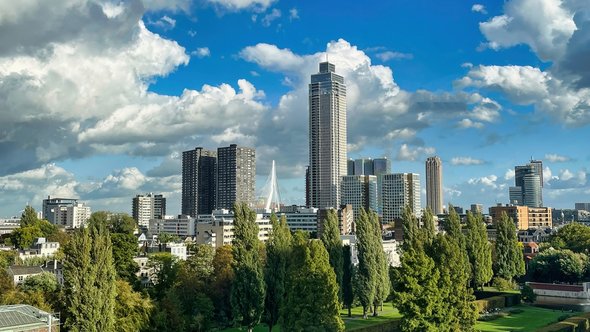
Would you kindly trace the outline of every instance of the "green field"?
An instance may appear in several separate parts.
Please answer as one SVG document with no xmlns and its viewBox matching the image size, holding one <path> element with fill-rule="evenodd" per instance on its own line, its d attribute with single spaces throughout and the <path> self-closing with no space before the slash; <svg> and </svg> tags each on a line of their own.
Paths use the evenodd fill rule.
<svg viewBox="0 0 590 332">
<path fill-rule="evenodd" d="M 496 332 L 519 331 L 519 332 L 534 331 L 551 323 L 557 322 L 558 318 L 567 313 L 565 313 L 560 310 L 554 310 L 546 309 L 524 305 L 519 305 L 511 308 L 525 310 L 521 313 L 516 313 L 506 317 L 499 318 L 495 320 L 486 322 L 478 321 L 476 325 L 476 330 L 484 332 Z"/>
<path fill-rule="evenodd" d="M 385 304 L 382 311 L 379 312 L 379 316 L 373 317 L 369 313 L 369 318 L 365 320 L 362 317 L 362 308 L 360 307 L 353 308 L 352 313 L 352 317 L 348 318 L 348 312 L 345 308 L 341 310 L 341 315 L 346 327 L 346 331 L 353 331 L 356 329 L 372 325 L 376 325 L 396 318 L 400 318 L 401 316 L 397 310 L 393 308 L 391 304 Z M 254 332 L 264 332 L 268 331 L 268 326 L 261 324 L 254 328 Z M 246 329 L 234 328 L 224 330 L 224 332 L 233 332 L 244 331 Z M 273 332 L 280 332 L 280 327 L 273 328 Z"/>
</svg>

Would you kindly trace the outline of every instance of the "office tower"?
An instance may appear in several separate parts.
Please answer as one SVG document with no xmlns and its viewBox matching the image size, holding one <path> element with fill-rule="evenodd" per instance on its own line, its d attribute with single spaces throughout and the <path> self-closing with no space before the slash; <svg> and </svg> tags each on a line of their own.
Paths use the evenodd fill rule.
<svg viewBox="0 0 590 332">
<path fill-rule="evenodd" d="M 132 200 L 132 216 L 138 223 L 138 225 L 147 228 L 151 219 L 163 219 L 165 215 L 166 211 L 166 198 L 163 197 L 163 195 L 155 195 L 150 193 L 143 195 L 136 195 Z"/>
<path fill-rule="evenodd" d="M 55 220 L 59 218 L 59 212 L 61 207 L 66 207 L 73 206 L 77 204 L 77 199 L 67 198 L 52 198 L 49 195 L 48 198 L 43 200 L 42 207 L 42 218 L 49 221 L 51 223 L 56 224 L 60 224 Z"/>
<path fill-rule="evenodd" d="M 228 147 L 224 147 L 218 148 L 217 155 L 217 182 L 216 209 L 226 209 L 231 210 L 236 202 L 251 204 L 255 203 L 255 176 L 256 172 L 255 153 L 255 148 L 239 147 L 234 143 Z"/>
<path fill-rule="evenodd" d="M 421 216 L 420 187 L 420 179 L 419 174 L 413 173 L 395 173 L 393 174 L 385 174 L 379 177 L 379 207 L 382 217 L 382 223 L 391 223 L 402 217 L 405 206 L 409 206 L 413 214 L 419 217 Z"/>
<path fill-rule="evenodd" d="M 443 214 L 443 198 L 442 175 L 442 163 L 440 158 L 436 156 L 427 158 L 426 163 L 426 189 L 427 207 L 432 211 L 434 215 Z"/>
<path fill-rule="evenodd" d="M 373 159 L 373 171 L 372 175 L 378 176 L 384 174 L 390 174 L 391 172 L 391 162 L 388 158 L 384 157 L 380 158 L 377 158 Z"/>
<path fill-rule="evenodd" d="M 354 165 L 355 161 L 352 159 L 348 159 L 347 162 L 347 175 L 354 175 Z"/>
<path fill-rule="evenodd" d="M 575 210 L 579 210 L 590 211 L 590 203 L 575 203 Z"/>
<path fill-rule="evenodd" d="M 516 186 L 512 187 L 509 187 L 509 203 L 513 205 L 523 205 L 523 196 L 522 187 Z"/>
<path fill-rule="evenodd" d="M 342 177 L 341 200 L 343 205 L 350 204 L 353 208 L 355 220 L 360 217 L 360 211 L 362 207 L 368 212 L 371 210 L 377 212 L 378 208 L 377 191 L 377 177 L 372 175 L 350 175 Z"/>
<path fill-rule="evenodd" d="M 309 87 L 309 149 L 310 171 L 310 198 L 312 207 L 322 208 L 333 207 L 337 209 L 340 205 L 340 185 L 341 177 L 347 174 L 347 145 L 346 112 L 346 88 L 343 77 L 335 73 L 335 66 L 327 62 L 319 63 L 319 73 L 312 75 Z"/>
<path fill-rule="evenodd" d="M 528 164 L 521 166 L 515 166 L 515 187 L 509 187 L 510 202 L 513 204 L 522 204 L 531 207 L 541 207 L 543 204 L 542 196 L 543 180 L 543 176 L 542 161 L 536 160 L 531 160 Z M 518 196 L 518 188 L 520 188 L 521 194 L 522 195 Z"/>
<path fill-rule="evenodd" d="M 310 170 L 309 166 L 306 167 L 305 180 L 305 205 L 307 208 L 311 207 L 310 188 Z"/>
<path fill-rule="evenodd" d="M 471 213 L 474 214 L 482 214 L 483 212 L 483 208 L 482 204 L 471 204 L 470 209 Z"/>
<path fill-rule="evenodd" d="M 193 150 L 184 151 L 182 162 L 182 191 L 181 214 L 195 217 L 200 214 L 210 214 L 215 209 L 216 195 L 216 177 L 217 155 L 215 151 L 210 151 L 206 150 L 201 147 L 198 147 Z"/>
</svg>

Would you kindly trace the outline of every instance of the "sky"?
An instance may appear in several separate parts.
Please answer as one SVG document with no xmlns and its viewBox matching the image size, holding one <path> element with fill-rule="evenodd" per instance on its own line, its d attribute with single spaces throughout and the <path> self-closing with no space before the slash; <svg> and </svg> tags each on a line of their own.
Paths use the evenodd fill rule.
<svg viewBox="0 0 590 332">
<path fill-rule="evenodd" d="M 514 166 L 526 164 L 530 158 L 544 160 L 544 205 L 559 208 L 573 208 L 574 202 L 590 202 L 589 160 L 590 120 L 590 1 L 578 0 L 439 1 L 415 0 L 365 1 L 205 0 L 103 0 L 16 1 L 0 0 L 0 217 L 17 216 L 27 203 L 39 210 L 46 196 L 79 198 L 95 210 L 130 212 L 132 196 L 146 192 L 163 193 L 168 199 L 168 214 L 180 213 L 181 152 L 199 146 L 211 149 L 235 143 L 256 148 L 258 189 L 263 185 L 275 159 L 284 204 L 304 204 L 304 174 L 308 159 L 308 85 L 310 76 L 327 57 L 347 83 L 348 157 L 386 157 L 391 158 L 393 172 L 412 172 L 424 175 L 426 157 L 438 154 L 443 162 L 444 202 L 468 208 L 473 202 L 487 206 L 508 202 L 508 187 L 514 184 Z"/>
</svg>

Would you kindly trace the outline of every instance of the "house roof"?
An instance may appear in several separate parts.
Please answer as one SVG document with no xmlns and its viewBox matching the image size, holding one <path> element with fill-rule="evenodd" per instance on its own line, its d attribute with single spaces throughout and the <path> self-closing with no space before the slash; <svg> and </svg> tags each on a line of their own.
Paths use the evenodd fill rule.
<svg viewBox="0 0 590 332">
<path fill-rule="evenodd" d="M 41 326 L 45 326 L 47 321 L 42 318 L 47 316 L 48 314 L 34 307 L 27 305 L 5 305 L 0 307 L 0 329 L 13 327 L 37 325 Z"/>
<path fill-rule="evenodd" d="M 13 266 L 9 266 L 8 271 L 11 275 L 26 275 L 39 274 L 43 272 L 43 269 L 39 266 L 27 266 L 11 265 Z"/>
</svg>

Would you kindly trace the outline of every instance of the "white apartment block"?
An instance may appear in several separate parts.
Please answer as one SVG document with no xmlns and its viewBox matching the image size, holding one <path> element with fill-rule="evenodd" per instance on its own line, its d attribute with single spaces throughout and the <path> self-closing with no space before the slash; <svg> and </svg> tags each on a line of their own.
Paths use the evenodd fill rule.
<svg viewBox="0 0 590 332">
<path fill-rule="evenodd" d="M 385 174 L 379 177 L 379 205 L 383 223 L 391 223 L 402 217 L 405 206 L 409 206 L 416 217 L 421 217 L 420 184 L 420 179 L 419 174 L 413 173 L 396 173 L 394 174 Z"/>
<path fill-rule="evenodd" d="M 166 216 L 162 219 L 150 219 L 148 227 L 148 235 L 157 235 L 163 233 L 174 235 L 181 237 L 194 237 L 196 233 L 196 219 L 186 215 L 179 215 L 178 217 Z"/>
<path fill-rule="evenodd" d="M 165 215 L 166 209 L 166 198 L 163 197 L 163 195 L 155 195 L 151 193 L 144 195 L 137 195 L 133 198 L 132 203 L 132 216 L 138 223 L 139 227 L 148 227 L 151 219 L 163 219 Z"/>
<path fill-rule="evenodd" d="M 69 229 L 82 227 L 87 222 L 91 215 L 91 208 L 85 204 L 73 199 L 49 199 L 44 201 L 44 210 L 46 213 L 43 217 L 55 225 L 59 225 Z"/>
<path fill-rule="evenodd" d="M 10 234 L 13 231 L 18 228 L 20 228 L 20 219 L 18 218 L 10 218 L 6 219 L 0 219 L 0 235 L 6 234 Z"/>
<path fill-rule="evenodd" d="M 277 216 L 279 218 L 284 215 L 286 218 L 287 224 L 290 230 L 293 231 L 299 230 L 307 232 L 317 232 L 318 209 L 316 208 L 297 207 L 297 208 L 294 212 L 290 212 L 278 213 Z"/>
<path fill-rule="evenodd" d="M 225 245 L 231 244 L 234 238 L 234 217 L 232 212 L 224 209 L 214 210 L 212 214 L 199 215 L 196 224 L 196 244 L 209 244 L 216 248 Z M 268 215 L 257 213 L 256 216 L 256 222 L 259 227 L 258 239 L 262 241 L 266 242 L 272 229 Z"/>
</svg>

